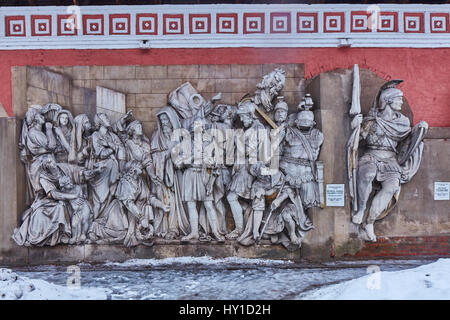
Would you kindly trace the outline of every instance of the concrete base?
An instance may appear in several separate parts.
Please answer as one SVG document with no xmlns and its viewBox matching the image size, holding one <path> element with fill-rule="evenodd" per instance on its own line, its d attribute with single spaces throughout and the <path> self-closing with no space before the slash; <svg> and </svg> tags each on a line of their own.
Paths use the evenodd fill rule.
<svg viewBox="0 0 450 320">
<path fill-rule="evenodd" d="M 9 259 L 16 256 L 17 252 L 11 256 L 4 255 L 0 261 L 1 265 L 10 266 L 37 265 L 58 264 L 74 264 L 82 262 L 94 264 L 108 262 L 122 262 L 131 259 L 159 259 L 186 256 L 191 256 L 195 257 L 206 256 L 217 258 L 233 257 L 299 261 L 301 258 L 301 250 L 290 252 L 280 245 L 273 245 L 268 241 L 263 241 L 258 245 L 249 247 L 245 247 L 233 242 L 220 243 L 215 242 L 201 243 L 203 242 L 182 243 L 177 240 L 172 241 L 156 240 L 153 246 L 140 245 L 132 248 L 127 248 L 120 244 L 114 245 L 98 245 L 94 244 L 84 245 L 58 245 L 54 247 L 31 247 L 27 248 L 17 247 L 21 252 L 20 259 Z"/>
</svg>

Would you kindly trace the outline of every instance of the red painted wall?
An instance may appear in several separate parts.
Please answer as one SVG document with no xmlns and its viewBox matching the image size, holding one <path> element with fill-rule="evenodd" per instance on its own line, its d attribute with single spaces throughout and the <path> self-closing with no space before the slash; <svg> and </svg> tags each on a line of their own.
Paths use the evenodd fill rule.
<svg viewBox="0 0 450 320">
<path fill-rule="evenodd" d="M 12 116 L 11 71 L 10 66 L 31 65 L 39 66 L 46 65 L 134 65 L 169 64 L 235 64 L 288 63 L 305 63 L 305 78 L 311 78 L 320 73 L 339 68 L 349 68 L 356 63 L 362 68 L 369 69 L 386 80 L 394 78 L 406 80 L 401 86 L 414 114 L 414 121 L 423 120 L 427 121 L 430 126 L 441 127 L 450 127 L 450 49 L 373 48 L 218 48 L 216 49 L 154 49 L 146 50 L 136 49 L 114 50 L 42 50 L 0 51 L 0 101 L 8 114 Z"/>
</svg>

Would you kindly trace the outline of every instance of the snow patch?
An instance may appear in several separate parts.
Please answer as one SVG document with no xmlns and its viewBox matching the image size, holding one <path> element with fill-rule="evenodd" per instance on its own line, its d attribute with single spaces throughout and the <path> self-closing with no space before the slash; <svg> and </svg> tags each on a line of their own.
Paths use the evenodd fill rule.
<svg viewBox="0 0 450 320">
<path fill-rule="evenodd" d="M 295 262 L 288 260 L 275 260 L 253 259 L 235 257 L 219 258 L 215 258 L 207 256 L 201 257 L 182 257 L 158 259 L 132 259 L 121 262 L 108 262 L 104 264 L 107 266 L 118 266 L 122 267 L 143 266 L 151 266 L 155 267 L 175 265 L 209 265 L 207 266 L 216 265 L 236 265 L 259 266 L 277 266 L 291 264 Z"/>
<path fill-rule="evenodd" d="M 385 271 L 375 272 L 359 278 L 334 285 L 310 291 L 299 296 L 298 299 L 317 300 L 394 300 L 398 299 L 405 300 L 428 300 L 432 299 L 446 300 L 450 299 L 450 259 L 440 259 L 436 262 L 411 269 L 389 272 Z"/>
<path fill-rule="evenodd" d="M 76 300 L 80 299 L 93 300 L 103 300 L 108 298 L 108 293 L 106 289 L 96 288 L 71 288 L 53 284 L 43 280 L 35 279 L 30 279 L 26 277 L 19 276 L 11 271 L 13 270 L 0 268 L 0 300 L 15 300 L 19 299 L 24 300 Z"/>
</svg>

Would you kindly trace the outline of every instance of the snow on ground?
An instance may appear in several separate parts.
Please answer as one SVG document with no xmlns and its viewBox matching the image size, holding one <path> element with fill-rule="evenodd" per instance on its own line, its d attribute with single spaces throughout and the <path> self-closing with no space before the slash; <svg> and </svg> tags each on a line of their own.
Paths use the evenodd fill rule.
<svg viewBox="0 0 450 320">
<path fill-rule="evenodd" d="M 93 299 L 108 299 L 107 292 L 103 289 L 97 288 L 71 288 L 53 284 L 43 280 L 37 279 L 30 279 L 23 276 L 19 276 L 8 269 L 1 268 L 0 271 L 0 300 L 15 300 L 19 299 L 26 300 L 73 300 L 84 299 L 88 300 Z"/>
<path fill-rule="evenodd" d="M 393 299 L 408 300 L 425 300 L 434 299 L 439 300 L 443 299 L 446 300 L 450 299 L 450 259 L 439 259 L 438 261 L 412 269 L 398 271 L 384 272 L 375 272 L 363 277 L 311 291 L 301 295 L 297 298 L 312 300 L 348 300 L 352 299 L 361 300 L 389 300 Z"/>
<path fill-rule="evenodd" d="M 293 264 L 295 262 L 288 260 L 275 260 L 253 259 L 235 257 L 219 258 L 215 258 L 207 256 L 202 257 L 182 257 L 158 259 L 132 259 L 121 262 L 108 262 L 104 264 L 107 266 L 132 267 L 137 266 L 150 266 L 154 267 L 169 266 L 177 264 L 196 265 L 219 265 L 223 264 L 226 265 L 233 264 L 231 265 L 262 266 L 276 267 L 276 266 Z"/>
</svg>

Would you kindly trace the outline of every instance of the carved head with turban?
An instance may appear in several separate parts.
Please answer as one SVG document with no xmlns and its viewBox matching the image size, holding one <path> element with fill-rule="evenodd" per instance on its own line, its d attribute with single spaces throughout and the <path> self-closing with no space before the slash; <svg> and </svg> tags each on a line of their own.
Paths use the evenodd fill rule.
<svg viewBox="0 0 450 320">
<path fill-rule="evenodd" d="M 111 124 L 108 116 L 104 113 L 97 113 L 94 118 L 94 123 L 95 127 L 97 130 L 101 127 L 110 128 L 111 126 Z"/>
</svg>

